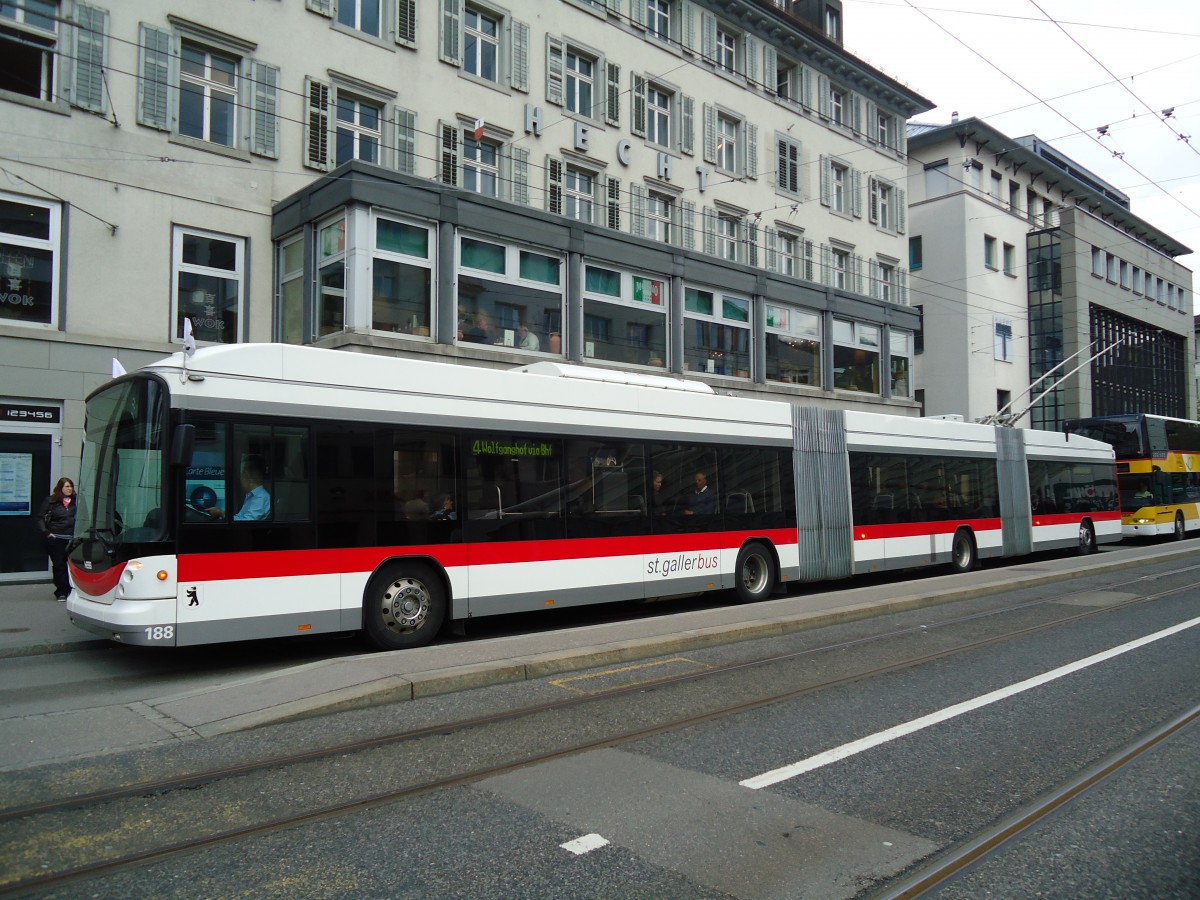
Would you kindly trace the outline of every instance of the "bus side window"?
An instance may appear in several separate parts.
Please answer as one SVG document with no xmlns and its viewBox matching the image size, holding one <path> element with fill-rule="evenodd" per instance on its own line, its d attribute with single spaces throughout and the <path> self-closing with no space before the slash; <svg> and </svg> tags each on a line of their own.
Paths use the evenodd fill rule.
<svg viewBox="0 0 1200 900">
<path fill-rule="evenodd" d="M 276 427 L 273 432 L 271 469 L 273 473 L 273 495 L 274 517 L 277 521 L 303 521 L 310 517 L 309 508 L 310 483 L 308 464 L 308 429 L 301 427 Z"/>
</svg>

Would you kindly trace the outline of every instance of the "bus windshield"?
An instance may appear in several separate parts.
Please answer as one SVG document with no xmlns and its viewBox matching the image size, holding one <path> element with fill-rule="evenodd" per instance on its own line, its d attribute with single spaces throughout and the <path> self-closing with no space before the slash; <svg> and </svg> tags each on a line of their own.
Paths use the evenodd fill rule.
<svg viewBox="0 0 1200 900">
<path fill-rule="evenodd" d="M 1066 430 L 1070 433 L 1104 442 L 1112 446 L 1117 460 L 1140 459 L 1149 457 L 1150 453 L 1144 448 L 1140 417 L 1133 417 L 1127 420 L 1096 418 L 1073 421 L 1066 424 Z"/>
<path fill-rule="evenodd" d="M 94 544 L 105 550 L 109 563 L 123 560 L 127 555 L 115 552 L 121 545 L 161 540 L 164 535 L 163 497 L 164 443 L 166 409 L 164 392 L 155 380 L 141 378 L 118 383 L 91 396 L 87 401 L 84 449 L 77 487 L 78 505 L 75 535 L 78 543 L 89 545 L 84 553 L 93 564 L 101 561 Z"/>
</svg>

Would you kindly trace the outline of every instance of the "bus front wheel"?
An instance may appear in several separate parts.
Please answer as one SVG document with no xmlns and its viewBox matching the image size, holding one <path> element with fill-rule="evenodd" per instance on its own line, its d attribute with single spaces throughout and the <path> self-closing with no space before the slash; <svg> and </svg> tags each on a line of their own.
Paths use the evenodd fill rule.
<svg viewBox="0 0 1200 900">
<path fill-rule="evenodd" d="M 1184 517 L 1181 511 L 1177 511 L 1175 518 L 1173 534 L 1173 539 L 1177 541 L 1183 541 L 1186 533 Z"/>
<path fill-rule="evenodd" d="M 741 550 L 737 560 L 735 578 L 735 587 L 739 600 L 744 603 L 758 602 L 769 597 L 774 588 L 776 576 L 774 562 L 771 552 L 761 543 L 749 543 Z"/>
<path fill-rule="evenodd" d="M 950 569 L 953 573 L 966 573 L 975 569 L 978 564 L 978 556 L 974 540 L 969 530 L 965 528 L 959 528 L 955 533 L 952 543 Z"/>
<path fill-rule="evenodd" d="M 405 649 L 427 645 L 433 641 L 444 623 L 447 611 L 445 588 L 438 576 L 427 566 L 412 564 L 391 567 L 378 573 L 369 584 L 364 601 L 364 629 L 371 644 L 382 650 Z"/>
<path fill-rule="evenodd" d="M 1079 529 L 1078 546 L 1077 550 L 1079 555 L 1084 556 L 1097 552 L 1097 541 L 1093 527 L 1090 522 L 1081 522 Z"/>
</svg>

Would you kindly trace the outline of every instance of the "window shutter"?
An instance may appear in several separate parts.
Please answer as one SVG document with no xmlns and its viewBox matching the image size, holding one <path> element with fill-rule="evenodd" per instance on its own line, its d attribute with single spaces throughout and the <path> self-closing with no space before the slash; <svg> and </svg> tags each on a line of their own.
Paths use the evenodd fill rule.
<svg viewBox="0 0 1200 900">
<path fill-rule="evenodd" d="M 71 102 L 76 106 L 103 115 L 107 110 L 104 80 L 106 34 L 108 13 L 104 10 L 80 3 L 76 10 L 76 25 L 75 32 L 76 42 Z"/>
<path fill-rule="evenodd" d="M 881 268 L 877 260 L 869 260 L 870 276 L 870 296 L 875 299 L 880 299 L 881 295 Z"/>
<path fill-rule="evenodd" d="M 810 281 L 814 281 L 814 245 L 812 239 L 805 239 L 803 243 L 802 251 L 804 256 L 802 277 L 806 280 Z"/>
<path fill-rule="evenodd" d="M 821 116 L 827 119 L 831 117 L 830 88 L 830 81 L 827 75 L 819 74 L 817 83 L 819 106 L 819 112 Z"/>
<path fill-rule="evenodd" d="M 648 197 L 648 191 L 644 185 L 635 182 L 630 185 L 631 205 L 631 234 L 643 238 L 646 234 L 646 208 Z"/>
<path fill-rule="evenodd" d="M 897 279 L 897 302 L 902 305 L 909 305 L 907 278 L 908 274 L 906 270 L 896 269 Z"/>
<path fill-rule="evenodd" d="M 834 284 L 833 258 L 832 248 L 827 245 L 822 244 L 820 249 L 821 253 L 822 279 L 822 283 L 831 286 Z"/>
<path fill-rule="evenodd" d="M 853 131 L 857 134 L 863 134 L 864 131 L 862 117 L 862 98 L 857 94 L 851 94 L 852 123 Z"/>
<path fill-rule="evenodd" d="M 716 143 L 717 111 L 714 105 L 703 103 L 704 129 L 703 141 L 704 145 L 703 157 L 705 161 L 716 165 Z"/>
<path fill-rule="evenodd" d="M 274 159 L 278 159 L 278 130 L 279 68 L 257 61 L 251 61 L 252 97 L 251 120 L 251 152 L 257 155 Z"/>
<path fill-rule="evenodd" d="M 895 138 L 894 143 L 896 151 L 903 157 L 907 156 L 907 141 L 906 122 L 898 118 L 894 120 L 894 130 Z"/>
<path fill-rule="evenodd" d="M 690 155 L 694 154 L 694 113 L 695 99 L 688 95 L 680 95 L 681 121 L 679 131 L 679 142 L 681 152 Z"/>
<path fill-rule="evenodd" d="M 441 25 L 439 58 L 443 61 L 457 66 L 461 66 L 461 41 L 460 37 L 461 17 L 461 0 L 441 0 Z"/>
<path fill-rule="evenodd" d="M 906 191 L 902 189 L 895 190 L 896 204 L 896 215 L 897 231 L 902 234 L 906 232 L 906 218 L 907 208 Z"/>
<path fill-rule="evenodd" d="M 800 72 L 801 104 L 807 109 L 813 109 L 812 94 L 813 89 L 812 80 L 812 71 L 807 65 L 801 65 Z"/>
<path fill-rule="evenodd" d="M 740 73 L 744 75 L 751 86 L 757 86 L 759 74 L 758 61 L 758 43 L 753 37 L 746 35 L 743 39 L 743 58 Z"/>
<path fill-rule="evenodd" d="M 647 27 L 647 8 L 646 3 L 639 0 L 631 0 L 632 23 L 639 29 L 644 31 Z"/>
<path fill-rule="evenodd" d="M 778 55 L 774 47 L 764 43 L 761 80 L 763 88 L 767 94 L 772 96 L 776 94 L 778 79 Z"/>
<path fill-rule="evenodd" d="M 869 142 L 878 142 L 878 127 L 877 129 L 878 109 L 877 105 L 874 101 L 867 99 L 865 104 L 866 112 L 866 136 Z"/>
<path fill-rule="evenodd" d="M 458 176 L 459 160 L 459 129 L 455 123 L 441 122 L 439 127 L 441 146 L 441 182 L 449 185 L 457 186 L 459 182 Z"/>
<path fill-rule="evenodd" d="M 519 146 L 513 146 L 510 151 L 511 157 L 511 201 L 516 204 L 523 205 L 529 205 L 529 184 L 528 171 L 529 149 Z"/>
<path fill-rule="evenodd" d="M 682 245 L 685 250 L 695 250 L 695 203 L 691 201 L 682 201 L 680 205 L 681 209 L 681 217 Z"/>
<path fill-rule="evenodd" d="M 561 106 L 564 101 L 563 95 L 564 81 L 564 45 L 562 39 L 547 34 L 546 97 L 547 102 Z"/>
<path fill-rule="evenodd" d="M 606 0 L 606 5 L 609 12 L 619 16 L 621 12 L 621 6 L 622 0 Z"/>
<path fill-rule="evenodd" d="M 417 36 L 416 32 L 417 24 L 417 0 L 397 0 L 397 27 L 396 42 L 415 49 Z"/>
<path fill-rule="evenodd" d="M 868 181 L 869 199 L 869 221 L 872 223 L 878 223 L 879 217 L 878 207 L 879 191 L 879 182 L 873 177 L 869 177 Z"/>
<path fill-rule="evenodd" d="M 607 227 L 614 230 L 620 230 L 621 208 L 621 182 L 618 178 L 609 177 L 606 184 L 607 204 Z"/>
<path fill-rule="evenodd" d="M 415 174 L 416 154 L 416 112 L 400 108 L 394 109 L 396 154 L 395 161 L 395 168 L 399 171 L 406 174 Z"/>
<path fill-rule="evenodd" d="M 646 137 L 646 119 L 647 115 L 646 102 L 646 90 L 647 84 L 645 78 L 636 73 L 631 73 L 631 100 L 632 106 L 631 115 L 632 119 L 631 128 L 633 134 L 642 137 Z"/>
<path fill-rule="evenodd" d="M 768 271 L 779 271 L 779 258 L 778 235 L 777 230 L 768 226 L 764 229 L 765 235 L 766 251 L 765 266 Z"/>
<path fill-rule="evenodd" d="M 170 96 L 170 61 L 172 46 L 172 35 L 168 32 L 143 24 L 140 26 L 139 61 L 139 80 L 138 84 L 139 98 L 137 122 L 164 131 L 171 130 L 170 115 L 171 111 Z"/>
<path fill-rule="evenodd" d="M 707 255 L 716 256 L 716 242 L 718 217 L 716 211 L 711 207 L 704 207 L 702 213 L 703 217 L 704 239 L 704 251 Z"/>
<path fill-rule="evenodd" d="M 856 169 L 851 169 L 850 174 L 853 210 L 853 215 L 857 217 L 862 217 L 862 174 L 860 170 Z"/>
<path fill-rule="evenodd" d="M 511 50 L 510 59 L 510 86 L 515 90 L 527 92 L 529 88 L 528 83 L 530 29 L 527 23 L 513 19 L 510 25 Z"/>
<path fill-rule="evenodd" d="M 606 64 L 606 93 L 605 122 L 610 125 L 619 126 L 620 122 L 620 99 L 621 95 L 620 72 L 620 65 L 611 62 Z"/>
<path fill-rule="evenodd" d="M 757 267 L 759 264 L 759 228 L 756 222 L 746 223 L 747 235 L 747 261 L 749 265 Z"/>
<path fill-rule="evenodd" d="M 305 90 L 306 96 L 305 159 L 304 165 L 326 171 L 331 168 L 329 149 L 329 122 L 330 86 L 306 76 Z"/>
<path fill-rule="evenodd" d="M 831 206 L 832 199 L 831 195 L 832 189 L 831 183 L 832 179 L 831 162 L 827 156 L 820 156 L 820 199 L 822 204 L 826 206 Z"/>
<path fill-rule="evenodd" d="M 862 281 L 863 275 L 862 257 L 851 253 L 849 259 L 852 278 L 849 285 L 856 294 L 864 294 Z"/>
<path fill-rule="evenodd" d="M 701 51 L 703 58 L 711 62 L 716 62 L 717 30 L 717 22 L 714 16 L 707 13 L 701 12 L 702 41 Z"/>
<path fill-rule="evenodd" d="M 547 155 L 546 162 L 546 208 L 548 212 L 561 215 L 564 209 L 563 198 L 563 164 L 561 160 Z"/>
<path fill-rule="evenodd" d="M 333 13 L 333 0 L 306 0 L 306 9 L 327 17 L 332 17 Z"/>
<path fill-rule="evenodd" d="M 695 36 L 695 18 L 696 8 L 693 2 L 683 2 L 682 7 L 683 14 L 680 25 L 680 40 L 685 50 L 695 53 L 696 49 Z"/>
<path fill-rule="evenodd" d="M 756 180 L 758 173 L 758 126 L 751 123 L 743 123 L 746 146 L 744 155 L 745 165 L 745 177 Z"/>
</svg>

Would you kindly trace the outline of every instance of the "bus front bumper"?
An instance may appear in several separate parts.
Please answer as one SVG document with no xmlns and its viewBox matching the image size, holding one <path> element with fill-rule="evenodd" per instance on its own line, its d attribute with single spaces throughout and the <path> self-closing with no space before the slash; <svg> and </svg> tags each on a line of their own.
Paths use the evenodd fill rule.
<svg viewBox="0 0 1200 900">
<path fill-rule="evenodd" d="M 102 636 L 115 642 L 138 646 L 175 646 L 177 630 L 175 626 L 176 600 L 172 598 L 149 600 L 115 600 L 110 604 L 98 603 L 81 597 L 78 592 L 72 592 L 67 602 L 67 612 L 71 622 L 82 629 Z"/>
</svg>

